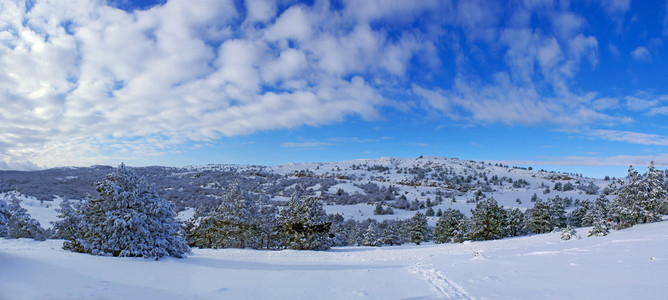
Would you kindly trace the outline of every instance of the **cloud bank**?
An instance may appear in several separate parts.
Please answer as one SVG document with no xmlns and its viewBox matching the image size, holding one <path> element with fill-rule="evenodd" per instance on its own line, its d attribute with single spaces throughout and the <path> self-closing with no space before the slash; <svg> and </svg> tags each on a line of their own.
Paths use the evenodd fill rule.
<svg viewBox="0 0 668 300">
<path fill-rule="evenodd" d="M 345 1 L 335 6 L 324 0 L 308 5 L 259 0 L 236 3 L 232 0 L 172 1 L 143 10 L 122 10 L 97 0 L 0 1 L 0 119 L 0 168 L 96 164 L 130 156 L 135 158 L 159 156 L 189 142 L 212 141 L 225 137 L 251 134 L 260 131 L 332 124 L 352 116 L 366 120 L 380 120 L 383 108 L 430 111 L 461 122 L 482 123 L 574 125 L 604 120 L 614 122 L 620 119 L 605 113 L 607 99 L 597 99 L 596 93 L 570 90 L 570 82 L 582 67 L 597 68 L 599 46 L 596 37 L 585 32 L 586 20 L 563 7 L 543 1 L 527 1 L 509 9 L 494 1 Z M 623 15 L 629 8 L 629 1 L 601 1 L 601 7 L 612 16 Z M 478 59 L 487 58 L 486 51 L 499 60 L 490 67 L 492 75 L 481 74 L 473 67 Z M 435 84 L 432 75 L 443 73 L 451 61 L 453 65 L 451 86 Z M 531 23 L 532 16 L 549 20 L 549 30 L 535 28 Z M 665 106 L 652 105 L 652 114 L 666 114 Z M 648 54 L 638 47 L 632 57 L 644 60 Z M 301 145 L 286 143 L 284 148 Z"/>
</svg>

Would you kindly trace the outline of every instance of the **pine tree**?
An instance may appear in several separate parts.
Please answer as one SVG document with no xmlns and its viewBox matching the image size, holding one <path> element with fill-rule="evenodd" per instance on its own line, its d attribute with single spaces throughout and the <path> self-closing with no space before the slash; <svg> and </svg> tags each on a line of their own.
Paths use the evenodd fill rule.
<svg viewBox="0 0 668 300">
<path fill-rule="evenodd" d="M 615 222 L 618 229 L 628 228 L 636 224 L 660 221 L 666 193 L 663 187 L 663 183 L 652 163 L 648 172 L 644 178 L 632 167 L 629 168 L 628 175 L 628 181 L 625 185 L 620 181 L 621 187 L 618 193 L 617 198 L 611 206 L 610 213 L 611 219 Z"/>
<path fill-rule="evenodd" d="M 0 200 L 0 237 L 7 237 L 8 233 L 8 227 L 9 219 L 11 215 L 7 204 L 5 200 Z"/>
<path fill-rule="evenodd" d="M 55 209 L 59 213 L 57 216 L 60 220 L 52 222 L 56 238 L 61 239 L 69 240 L 73 239 L 78 229 L 78 225 L 81 219 L 80 215 L 78 214 L 74 204 L 70 200 L 66 199 L 60 203 L 60 207 Z"/>
<path fill-rule="evenodd" d="M 379 240 L 377 236 L 377 229 L 378 231 L 377 224 L 374 222 L 369 222 L 369 225 L 366 230 L 363 237 L 362 244 L 364 246 L 379 246 Z"/>
<path fill-rule="evenodd" d="M 525 228 L 524 213 L 520 209 L 516 208 L 514 209 L 507 209 L 506 214 L 508 218 L 505 230 L 507 236 L 511 236 L 511 237 L 524 235 L 526 233 Z"/>
<path fill-rule="evenodd" d="M 593 224 L 586 225 L 587 223 L 586 216 L 591 212 L 589 211 L 593 209 L 593 205 L 591 201 L 585 200 L 580 203 L 579 207 L 575 208 L 568 216 L 568 223 L 576 227 L 583 227 L 590 226 Z"/>
<path fill-rule="evenodd" d="M 434 229 L 434 236 L 433 238 L 435 243 L 450 243 L 455 242 L 458 238 L 458 227 L 460 222 L 465 219 L 464 214 L 459 211 L 448 208 L 443 212 L 441 217 L 437 220 L 436 225 Z"/>
<path fill-rule="evenodd" d="M 593 203 L 585 202 L 587 203 L 586 207 L 588 208 L 585 212 L 580 225 L 583 227 L 593 226 L 598 220 L 606 220 L 608 217 L 608 209 L 609 201 L 604 195 L 600 195 Z"/>
<path fill-rule="evenodd" d="M 381 204 L 379 203 L 377 203 L 374 210 L 374 215 L 382 215 L 384 214 L 384 210 Z"/>
<path fill-rule="evenodd" d="M 176 215 L 173 203 L 159 197 L 154 187 L 141 177 L 121 164 L 115 172 L 106 176 L 104 180 L 95 184 L 99 197 L 85 201 L 80 210 L 81 218 L 74 236 L 71 240 L 64 243 L 63 248 L 71 251 L 101 255 L 123 256 L 153 258 L 157 259 L 164 256 L 182 257 L 189 252 L 189 248 L 181 233 L 179 222 L 175 219 Z"/>
<path fill-rule="evenodd" d="M 36 240 L 45 240 L 46 238 L 45 232 L 38 221 L 32 218 L 25 208 L 20 206 L 21 201 L 14 196 L 7 207 L 9 215 L 6 228 L 6 237 L 15 239 L 20 238 L 32 238 Z"/>
<path fill-rule="evenodd" d="M 408 222 L 408 227 L 409 241 L 417 244 L 418 246 L 422 242 L 428 240 L 428 231 L 427 220 L 426 216 L 418 211 Z"/>
<path fill-rule="evenodd" d="M 279 225 L 276 216 L 276 208 L 272 205 L 260 202 L 262 203 L 259 212 L 254 219 L 254 227 L 255 227 L 253 239 L 255 240 L 251 246 L 252 247 L 258 249 L 264 248 L 267 249 L 276 249 L 281 246 L 280 239 Z"/>
<path fill-rule="evenodd" d="M 526 231 L 530 233 L 538 233 L 536 234 L 544 233 L 552 231 L 553 226 L 550 214 L 550 208 L 548 204 L 544 203 L 541 199 L 537 199 L 535 203 L 533 208 L 529 209 L 525 212 L 526 226 Z"/>
<path fill-rule="evenodd" d="M 576 230 L 572 227 L 569 225 L 562 230 L 561 235 L 561 239 L 563 240 L 578 239 L 580 238 L 577 234 Z"/>
<path fill-rule="evenodd" d="M 494 198 L 487 198 L 477 204 L 475 209 L 471 210 L 472 214 L 471 221 L 471 234 L 470 236 L 472 240 L 489 240 L 502 238 L 505 234 L 504 231 L 504 227 L 507 222 L 507 218 L 503 207 L 499 207 L 498 204 Z"/>
<path fill-rule="evenodd" d="M 186 223 L 187 241 L 191 247 L 208 248 L 212 248 L 217 239 L 218 230 L 215 225 L 215 219 L 211 211 L 203 208 L 197 208 L 192 218 Z"/>
<path fill-rule="evenodd" d="M 236 182 L 229 185 L 227 190 L 222 198 L 222 202 L 215 210 L 214 222 L 216 227 L 217 233 L 213 248 L 243 248 L 250 245 L 249 241 L 258 232 L 255 232 L 254 216 L 258 213 L 258 208 L 255 203 L 242 193 L 238 187 Z"/>
<path fill-rule="evenodd" d="M 296 197 L 292 197 L 287 207 L 280 212 L 280 220 L 282 231 L 285 237 L 285 245 L 287 248 L 301 250 L 325 250 L 331 248 L 331 241 L 329 235 L 329 230 L 331 226 L 321 203 L 318 199 L 311 197 L 300 199 Z"/>
<path fill-rule="evenodd" d="M 566 226 L 566 216 L 565 207 L 563 199 L 558 195 L 553 199 L 548 199 L 549 207 L 549 211 L 551 222 L 552 228 L 562 228 Z"/>
<path fill-rule="evenodd" d="M 610 223 L 606 220 L 603 219 L 599 219 L 595 221 L 593 228 L 589 231 L 588 236 L 605 236 L 609 233 L 610 227 Z"/>
<path fill-rule="evenodd" d="M 217 242 L 220 246 L 215 248 L 224 248 L 228 247 L 237 248 L 244 248 L 246 243 L 252 223 L 252 216 L 256 213 L 257 209 L 242 193 L 239 189 L 237 183 L 233 183 L 229 185 L 227 190 L 223 197 L 223 201 L 217 209 L 217 229 L 221 231 L 218 236 L 219 238 Z"/>
<path fill-rule="evenodd" d="M 383 231 L 381 237 L 381 243 L 385 245 L 401 245 L 403 241 L 401 237 L 400 228 L 402 227 L 395 221 L 383 221 L 387 223 Z"/>
<path fill-rule="evenodd" d="M 348 246 L 346 239 L 347 239 L 347 235 L 345 230 L 346 228 L 344 224 L 344 219 L 342 215 L 337 213 L 337 214 L 328 214 L 328 220 L 331 224 L 330 230 L 332 246 Z"/>
<path fill-rule="evenodd" d="M 453 236 L 452 241 L 455 243 L 459 243 L 463 242 L 467 240 L 471 240 L 470 234 L 471 232 L 471 220 L 468 218 L 463 218 L 465 219 L 461 219 L 457 225 L 456 229 L 453 233 Z"/>
<path fill-rule="evenodd" d="M 645 180 L 647 193 L 647 203 L 648 209 L 654 212 L 658 217 L 653 221 L 661 221 L 661 215 L 667 213 L 668 209 L 668 192 L 666 184 L 664 180 L 663 172 L 656 169 L 653 160 L 650 164 Z"/>
</svg>

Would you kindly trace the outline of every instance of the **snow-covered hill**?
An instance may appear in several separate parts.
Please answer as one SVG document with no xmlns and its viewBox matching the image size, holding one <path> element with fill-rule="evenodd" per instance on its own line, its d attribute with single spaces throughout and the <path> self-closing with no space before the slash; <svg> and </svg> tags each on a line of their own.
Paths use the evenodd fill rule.
<svg viewBox="0 0 668 300">
<path fill-rule="evenodd" d="M 14 240 L 0 239 L 0 299 L 289 299 L 564 299 L 664 299 L 668 293 L 668 222 L 664 221 L 611 232 L 609 236 L 562 241 L 558 233 L 490 241 L 453 244 L 387 247 L 345 247 L 324 251 L 265 251 L 234 249 L 195 249 L 189 257 L 182 259 L 169 258 L 156 261 L 134 258 L 101 257 L 63 251 L 61 239 L 41 242 L 26 239 Z M 587 228 L 582 228 L 579 234 L 586 235 Z"/>
<path fill-rule="evenodd" d="M 425 213 L 429 202 L 434 211 L 454 208 L 468 215 L 479 199 L 493 197 L 506 208 L 517 208 L 524 209 L 532 207 L 531 197 L 535 194 L 542 199 L 558 197 L 570 199 L 572 206 L 566 208 L 571 211 L 579 201 L 592 200 L 601 195 L 612 181 L 556 172 L 508 166 L 496 163 L 440 157 L 420 157 L 416 158 L 389 158 L 365 159 L 343 162 L 311 163 L 298 163 L 267 167 L 243 165 L 210 165 L 179 168 L 152 167 L 135 169 L 139 174 L 147 176 L 148 180 L 155 183 L 162 196 L 175 202 L 180 209 L 205 205 L 215 205 L 230 182 L 240 182 L 240 187 L 259 197 L 265 197 L 278 202 L 287 200 L 293 195 L 318 197 L 324 201 L 327 213 L 339 213 L 346 219 L 364 220 L 368 218 L 381 220 L 390 219 L 407 219 L 418 210 Z M 93 182 L 103 179 L 104 175 L 114 171 L 112 167 L 95 166 L 88 168 L 63 168 L 32 172 L 0 172 L 0 191 L 21 191 L 22 205 L 46 227 L 55 217 L 55 212 L 49 214 L 47 210 L 56 208 L 61 198 L 80 199 L 86 194 L 95 195 Z M 385 209 L 393 208 L 393 215 L 374 215 L 374 209 L 379 202 Z M 0 192 L 0 198 L 9 198 L 9 194 Z M 431 218 L 432 225 L 436 218 Z"/>
</svg>

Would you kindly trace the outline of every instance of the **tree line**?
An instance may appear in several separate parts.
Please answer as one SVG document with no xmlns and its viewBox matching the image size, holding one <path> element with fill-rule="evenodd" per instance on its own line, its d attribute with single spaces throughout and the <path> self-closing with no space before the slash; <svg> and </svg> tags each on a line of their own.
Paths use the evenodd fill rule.
<svg viewBox="0 0 668 300">
<path fill-rule="evenodd" d="M 565 228 L 564 237 L 572 236 L 572 227 L 593 226 L 588 234 L 597 236 L 606 235 L 610 229 L 624 229 L 637 224 L 661 221 L 662 216 L 668 213 L 666 182 L 662 172 L 657 170 L 652 163 L 647 173 L 642 175 L 631 167 L 626 182 L 617 180 L 616 198 L 611 201 L 603 195 L 592 201 L 584 201 L 567 215 L 566 209 L 570 202 L 557 196 L 544 201 L 536 195 L 532 196 L 533 207 L 526 210 L 504 208 L 492 197 L 477 202 L 469 217 L 459 211 L 451 209 L 441 211 L 434 227 L 428 225 L 427 216 L 419 211 L 409 220 L 379 222 L 372 219 L 363 221 L 345 220 L 339 215 L 326 215 L 320 200 L 314 197 L 293 197 L 281 208 L 263 199 L 258 200 L 240 189 L 236 182 L 229 185 L 218 206 L 197 209 L 193 218 L 185 222 L 177 221 L 173 203 L 159 196 L 152 184 L 121 164 L 116 171 L 94 185 L 98 195 L 78 202 L 64 200 L 57 210 L 59 219 L 50 230 L 45 230 L 20 205 L 20 201 L 15 197 L 8 202 L 0 199 L 0 236 L 8 238 L 65 239 L 63 248 L 71 251 L 101 255 L 145 257 L 157 259 L 164 256 L 182 257 L 190 252 L 190 247 L 211 248 L 229 248 L 325 250 L 333 246 L 375 246 L 425 242 L 454 243 L 470 240 L 477 241 L 549 232 Z"/>
</svg>

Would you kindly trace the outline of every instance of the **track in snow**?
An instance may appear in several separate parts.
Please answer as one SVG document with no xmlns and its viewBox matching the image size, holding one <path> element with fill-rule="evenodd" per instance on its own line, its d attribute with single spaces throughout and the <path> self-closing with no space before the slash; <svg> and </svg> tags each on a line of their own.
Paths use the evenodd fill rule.
<svg viewBox="0 0 668 300">
<path fill-rule="evenodd" d="M 409 272 L 418 275 L 420 279 L 425 281 L 436 290 L 442 294 L 446 299 L 473 299 L 464 289 L 448 278 L 442 273 L 433 268 L 429 269 L 424 269 L 420 263 L 416 263 L 414 266 L 409 268 Z"/>
</svg>

